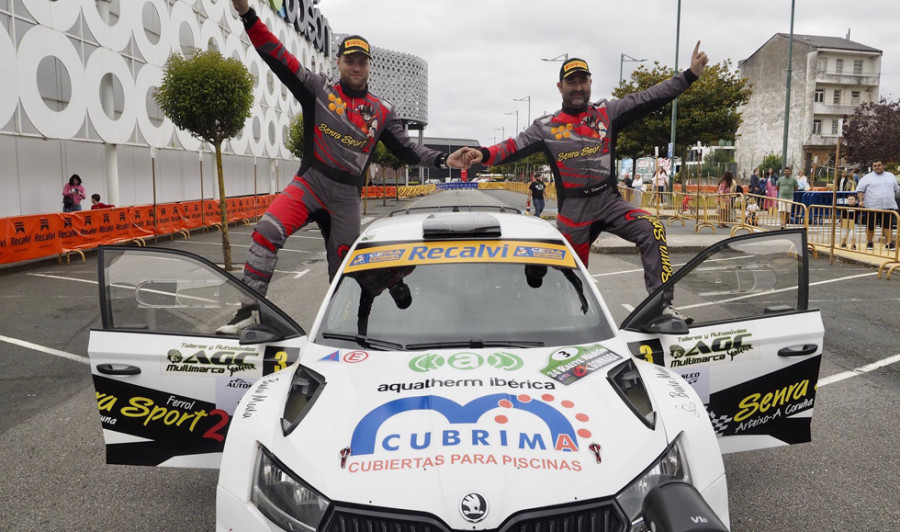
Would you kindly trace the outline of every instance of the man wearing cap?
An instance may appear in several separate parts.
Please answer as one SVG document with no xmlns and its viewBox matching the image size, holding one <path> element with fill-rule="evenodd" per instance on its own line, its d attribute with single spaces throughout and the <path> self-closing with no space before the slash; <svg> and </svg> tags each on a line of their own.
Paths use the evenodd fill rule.
<svg viewBox="0 0 900 532">
<path fill-rule="evenodd" d="M 320 225 L 325 240 L 329 279 L 335 275 L 344 256 L 360 233 L 360 191 L 365 181 L 365 172 L 374 155 L 376 143 L 380 140 L 396 156 L 409 164 L 424 166 L 468 168 L 458 152 L 449 156 L 413 142 L 394 113 L 392 105 L 369 92 L 367 84 L 372 56 L 369 43 L 362 37 L 354 35 L 344 39 L 338 47 L 337 67 L 340 74 L 339 81 L 335 81 L 304 67 L 269 30 L 249 5 L 249 0 L 232 0 L 232 5 L 242 20 L 246 31 L 256 51 L 297 99 L 303 108 L 304 144 L 300 167 L 292 181 L 269 207 L 254 229 L 242 281 L 264 296 L 277 263 L 277 253 L 290 235 L 314 220 Z M 240 309 L 229 324 L 218 329 L 221 334 L 235 334 L 256 321 L 253 306 Z"/>
<path fill-rule="evenodd" d="M 553 114 L 541 117 L 520 134 L 493 146 L 467 149 L 465 157 L 469 162 L 493 165 L 514 161 L 538 152 L 546 154 L 555 179 L 559 212 L 557 225 L 587 266 L 591 243 L 604 229 L 636 244 L 640 249 L 646 287 L 651 294 L 668 279 L 672 272 L 663 224 L 646 212 L 636 208 L 622 198 L 618 190 L 615 172 L 615 144 L 618 133 L 633 122 L 673 100 L 700 77 L 708 61 L 706 53 L 699 51 L 699 41 L 692 52 L 691 68 L 646 90 L 628 95 L 619 100 L 590 102 L 592 79 L 586 61 L 576 58 L 568 59 L 561 67 L 557 86 L 562 97 L 562 109 Z M 664 314 L 685 318 L 671 304 L 670 298 L 664 298 Z"/>
</svg>

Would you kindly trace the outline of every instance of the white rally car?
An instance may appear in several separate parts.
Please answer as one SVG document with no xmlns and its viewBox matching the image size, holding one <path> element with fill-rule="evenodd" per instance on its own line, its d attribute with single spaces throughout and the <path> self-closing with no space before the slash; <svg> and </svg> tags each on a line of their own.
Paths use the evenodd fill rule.
<svg viewBox="0 0 900 532">
<path fill-rule="evenodd" d="M 351 248 L 308 334 L 272 304 L 211 263 L 187 253 L 162 248 L 103 247 L 99 253 L 102 329 L 91 331 L 89 351 L 109 463 L 221 468 L 217 491 L 217 531 L 267 530 L 380 531 L 514 530 L 641 531 L 727 530 L 729 519 L 726 481 L 721 453 L 808 442 L 824 335 L 820 313 L 809 309 L 805 232 L 788 231 L 740 236 L 719 243 L 694 258 L 617 327 L 594 282 L 559 232 L 547 222 L 500 210 L 464 212 L 407 211 L 372 223 Z M 258 305 L 259 323 L 233 338 L 213 333 L 242 303 Z M 679 309 L 695 318 L 693 324 L 661 315 L 663 291 L 671 291 Z"/>
</svg>

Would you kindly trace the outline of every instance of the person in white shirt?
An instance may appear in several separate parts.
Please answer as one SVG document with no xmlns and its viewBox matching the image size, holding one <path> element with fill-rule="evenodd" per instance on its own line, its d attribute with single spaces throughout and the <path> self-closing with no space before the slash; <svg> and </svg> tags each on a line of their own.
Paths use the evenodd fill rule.
<svg viewBox="0 0 900 532">
<path fill-rule="evenodd" d="M 873 160 L 873 171 L 863 177 L 859 182 L 856 189 L 860 208 L 874 209 L 898 212 L 896 196 L 900 188 L 893 174 L 884 170 L 883 160 Z M 866 223 L 867 250 L 874 250 L 874 231 L 876 224 L 881 225 L 886 249 L 891 251 L 897 246 L 891 238 L 891 232 L 896 223 L 897 216 L 893 214 L 866 212 Z"/>
</svg>

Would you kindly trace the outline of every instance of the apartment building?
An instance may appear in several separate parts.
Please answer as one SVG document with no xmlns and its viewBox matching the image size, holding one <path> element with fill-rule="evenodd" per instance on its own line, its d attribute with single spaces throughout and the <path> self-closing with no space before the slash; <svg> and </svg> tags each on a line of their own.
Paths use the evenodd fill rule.
<svg viewBox="0 0 900 532">
<path fill-rule="evenodd" d="M 787 162 L 808 175 L 833 171 L 835 153 L 843 119 L 852 115 L 860 104 L 878 101 L 882 51 L 846 38 L 794 34 L 791 67 L 791 91 L 789 116 Z M 769 154 L 782 155 L 785 111 L 786 73 L 788 63 L 790 35 L 778 32 L 747 59 L 738 62 L 740 73 L 752 85 L 753 93 L 748 103 L 741 109 L 743 121 L 736 141 L 736 156 L 742 175 L 746 175 Z"/>
</svg>

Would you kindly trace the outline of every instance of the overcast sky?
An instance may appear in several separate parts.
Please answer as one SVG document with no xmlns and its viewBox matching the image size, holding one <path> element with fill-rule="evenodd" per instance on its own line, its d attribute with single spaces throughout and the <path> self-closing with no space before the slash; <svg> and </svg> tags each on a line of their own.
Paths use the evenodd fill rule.
<svg viewBox="0 0 900 532">
<path fill-rule="evenodd" d="M 593 76 L 592 100 L 609 96 L 619 77 L 621 55 L 674 67 L 678 0 L 376 0 L 321 0 L 318 5 L 335 33 L 357 33 L 367 38 L 372 45 L 416 55 L 427 61 L 429 72 L 429 122 L 425 136 L 475 138 L 485 145 L 514 133 L 517 116 L 503 114 L 518 111 L 518 129 L 524 129 L 528 122 L 528 103 L 512 99 L 531 96 L 531 119 L 560 108 L 560 97 L 556 85 L 560 63 L 541 61 L 565 54 L 587 60 Z M 790 32 L 791 2 L 787 0 L 683 0 L 681 10 L 681 38 L 678 61 L 680 71 L 689 66 L 690 52 L 698 39 L 713 63 L 730 59 L 736 69 L 738 61 L 747 58 L 777 32 Z M 794 34 L 846 37 L 849 29 L 851 40 L 883 51 L 880 96 L 900 99 L 900 4 L 895 0 L 796 0 Z M 623 63 L 625 79 L 638 63 Z"/>
</svg>

